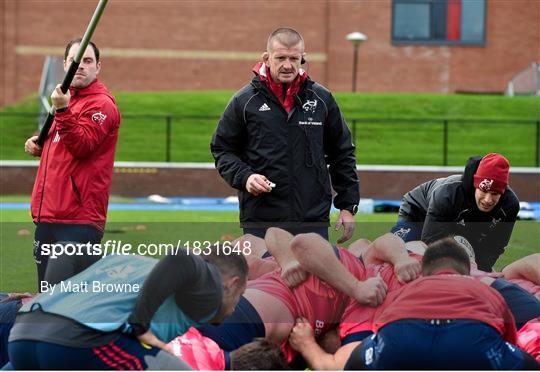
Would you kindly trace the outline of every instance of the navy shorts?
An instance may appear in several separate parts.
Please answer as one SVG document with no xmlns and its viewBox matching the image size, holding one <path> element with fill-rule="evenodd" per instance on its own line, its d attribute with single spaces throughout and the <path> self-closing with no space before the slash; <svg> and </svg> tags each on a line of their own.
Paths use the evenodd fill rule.
<svg viewBox="0 0 540 372">
<path fill-rule="evenodd" d="M 178 358 L 158 348 L 141 344 L 137 339 L 122 335 L 117 341 L 97 347 L 87 348 L 68 347 L 52 343 L 26 340 L 15 341 L 9 342 L 9 354 L 12 365 L 16 370 L 67 370 L 78 370 L 82 369 L 91 370 L 131 370 L 162 369 L 191 370 L 190 366 Z"/>
<path fill-rule="evenodd" d="M 10 332 L 16 317 L 18 311 L 22 304 L 20 300 L 15 300 L 7 302 L 0 302 L 0 367 L 4 366 L 9 360 L 8 357 L 8 340 Z M 5 301 L 8 295 L 7 293 L 0 293 L 0 301 Z"/>
<path fill-rule="evenodd" d="M 261 337 L 265 338 L 265 328 L 261 318 L 255 309 L 246 298 L 242 296 L 232 315 L 227 318 L 219 325 L 206 324 L 199 328 L 200 333 L 216 342 L 220 348 L 226 351 L 232 351 L 250 342 L 255 338 Z"/>
<path fill-rule="evenodd" d="M 283 228 L 287 231 L 293 235 L 297 235 L 303 233 L 315 233 L 319 235 L 325 239 L 329 241 L 328 226 L 306 226 L 304 227 L 297 227 Z M 260 238 L 264 239 L 268 228 L 266 226 L 261 228 L 243 228 L 243 234 L 250 234 Z"/>
<path fill-rule="evenodd" d="M 37 266 L 38 282 L 38 290 L 40 287 L 39 283 L 45 279 L 46 270 L 49 258 L 48 256 L 42 254 L 42 244 L 51 244 L 61 242 L 87 243 L 96 244 L 100 243 L 103 236 L 103 232 L 92 226 L 79 224 L 40 223 L 37 223 L 34 237 L 34 245 L 33 249 L 34 257 Z M 95 261 L 101 257 L 93 256 Z"/>
<path fill-rule="evenodd" d="M 398 219 L 396 225 L 392 228 L 390 232 L 395 235 L 403 239 L 405 242 L 421 240 L 421 236 L 423 227 L 423 222 L 414 222 Z"/>
<path fill-rule="evenodd" d="M 486 370 L 497 369 L 510 370 L 523 369 L 532 358 L 527 354 L 517 347 L 504 341 L 499 332 L 489 325 L 480 322 L 467 320 L 442 321 L 433 321 L 408 319 L 390 323 L 381 328 L 379 332 L 369 337 L 359 346 L 354 350 L 345 367 L 346 370 L 371 369 L 379 369 L 404 370 L 408 369 L 425 370 L 451 369 L 456 370 Z"/>
<path fill-rule="evenodd" d="M 491 287 L 498 291 L 504 299 L 515 318 L 517 330 L 521 329 L 527 322 L 540 316 L 540 301 L 534 296 L 518 285 L 501 278 L 497 278 L 491 285 Z"/>
</svg>

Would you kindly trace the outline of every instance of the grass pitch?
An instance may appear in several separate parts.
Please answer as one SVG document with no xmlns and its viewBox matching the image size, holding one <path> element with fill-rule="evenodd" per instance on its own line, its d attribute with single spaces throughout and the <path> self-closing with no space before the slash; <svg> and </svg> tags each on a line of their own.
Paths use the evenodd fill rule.
<svg viewBox="0 0 540 372">
<path fill-rule="evenodd" d="M 214 242 L 223 238 L 237 237 L 241 235 L 237 212 L 141 211 L 110 211 L 106 230 L 103 241 L 112 240 L 137 247 L 141 244 L 149 245 L 162 243 L 186 246 L 186 244 L 192 247 L 199 242 Z M 0 214 L 0 291 L 36 292 L 36 271 L 32 253 L 34 226 L 27 211 L 8 211 L 2 210 Z M 498 269 L 519 258 L 539 251 L 540 237 L 540 222 L 532 221 L 518 221 L 516 225 L 507 251 L 499 260 L 496 265 Z M 395 222 L 398 214 L 390 213 L 357 215 L 357 225 L 354 236 L 348 243 L 361 237 L 371 239 L 388 232 Z M 341 234 L 330 228 L 330 241 L 335 243 Z"/>
</svg>

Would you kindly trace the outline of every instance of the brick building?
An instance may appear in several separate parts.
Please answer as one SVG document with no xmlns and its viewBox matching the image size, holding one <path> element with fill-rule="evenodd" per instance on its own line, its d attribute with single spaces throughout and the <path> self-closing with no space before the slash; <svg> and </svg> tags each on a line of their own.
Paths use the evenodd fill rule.
<svg viewBox="0 0 540 372">
<path fill-rule="evenodd" d="M 187 0 L 110 0 L 93 39 L 102 50 L 103 68 L 101 79 L 113 90 L 184 90 L 237 89 L 252 77 L 251 70 L 264 48 L 267 36 L 275 27 L 287 25 L 299 29 L 306 41 L 306 68 L 312 77 L 335 91 L 351 90 L 352 46 L 344 37 L 350 32 L 359 31 L 368 36 L 368 40 L 360 46 L 357 85 L 358 92 L 425 92 L 448 93 L 460 91 L 487 92 L 502 92 L 514 74 L 540 59 L 540 0 L 313 0 L 309 1 Z M 0 107 L 37 91 L 44 58 L 46 54 L 61 54 L 66 41 L 83 33 L 97 2 L 86 0 L 1 0 L 0 5 L 0 40 L 2 89 L 0 93 Z"/>
</svg>

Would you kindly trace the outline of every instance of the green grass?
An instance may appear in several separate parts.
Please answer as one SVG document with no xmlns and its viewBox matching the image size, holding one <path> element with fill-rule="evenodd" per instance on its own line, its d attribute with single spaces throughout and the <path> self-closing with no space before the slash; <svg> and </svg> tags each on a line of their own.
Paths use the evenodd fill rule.
<svg viewBox="0 0 540 372">
<path fill-rule="evenodd" d="M 138 211 L 110 211 L 105 235 L 103 241 L 112 240 L 120 241 L 124 244 L 131 244 L 135 247 L 142 243 L 147 244 L 170 243 L 176 245 L 180 239 L 182 245 L 188 244 L 192 245 L 197 241 L 216 241 L 227 235 L 236 237 L 242 234 L 238 224 L 238 212 Z M 15 210 L 11 211 L 0 210 L 0 272 L 0 291 L 35 291 L 36 275 L 32 252 L 34 226 L 30 221 L 28 211 Z M 523 256 L 537 252 L 540 239 L 540 222 L 520 221 L 516 225 L 507 251 L 498 261 L 496 267 L 499 268 Z M 393 213 L 383 213 L 384 214 L 357 215 L 357 226 L 351 242 L 361 237 L 373 239 L 389 231 L 398 216 Z M 330 241 L 335 242 L 341 233 L 330 229 Z M 2 202 L 15 199 L 2 197 Z"/>
<path fill-rule="evenodd" d="M 422 94 L 367 94 L 335 93 L 336 98 L 350 126 L 356 125 L 357 160 L 361 164 L 396 164 L 441 165 L 443 160 L 443 119 L 449 119 L 448 132 L 448 164 L 461 166 L 469 156 L 493 151 L 505 153 L 513 166 L 534 166 L 537 136 L 535 123 L 540 120 L 540 99 L 536 97 L 519 97 Z M 209 141 L 218 119 L 234 91 L 210 91 L 206 92 L 153 92 L 145 93 L 119 92 L 115 94 L 123 117 L 116 159 L 134 161 L 164 161 L 166 152 L 166 119 L 160 115 L 173 115 L 171 135 L 171 161 L 184 162 L 209 162 L 213 160 L 209 151 Z M 35 131 L 37 120 L 30 117 L 6 116 L 12 112 L 37 113 L 37 97 L 28 97 L 17 104 L 2 108 L 0 119 L 0 159 L 28 159 L 23 150 L 24 141 Z M 457 119 L 503 120 L 502 123 L 487 122 L 481 123 L 466 122 L 458 123 Z M 400 122 L 396 120 L 407 119 L 434 119 L 427 122 Z M 512 119 L 527 120 L 529 123 L 515 123 Z M 371 118 L 354 124 L 354 119 Z M 154 115 L 143 117 L 135 117 L 131 115 Z M 382 123 L 375 120 L 390 120 Z M 192 117 L 182 119 L 177 116 Z"/>
</svg>

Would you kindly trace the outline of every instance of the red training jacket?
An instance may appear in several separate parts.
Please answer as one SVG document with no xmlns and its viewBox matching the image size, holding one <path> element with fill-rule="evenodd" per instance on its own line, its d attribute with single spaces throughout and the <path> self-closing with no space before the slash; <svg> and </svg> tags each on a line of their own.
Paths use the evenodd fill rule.
<svg viewBox="0 0 540 372">
<path fill-rule="evenodd" d="M 114 156 L 120 123 L 120 114 L 113 96 L 101 82 L 95 80 L 86 87 L 78 90 L 70 88 L 71 97 L 68 110 L 57 114 L 44 145 L 32 195 L 31 211 L 34 222 L 62 223 L 69 224 L 89 224 L 101 230 L 104 230 L 114 162 Z"/>
</svg>

